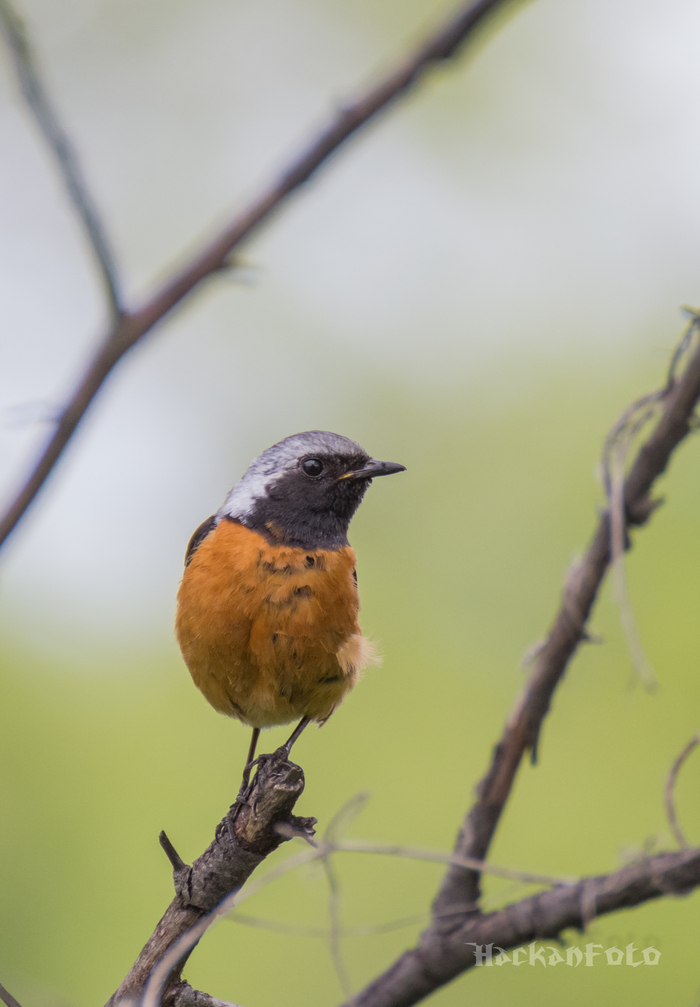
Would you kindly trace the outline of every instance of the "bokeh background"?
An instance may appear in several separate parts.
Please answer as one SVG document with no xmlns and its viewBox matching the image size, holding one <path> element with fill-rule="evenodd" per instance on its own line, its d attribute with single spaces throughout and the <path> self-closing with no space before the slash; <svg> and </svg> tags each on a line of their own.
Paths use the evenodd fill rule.
<svg viewBox="0 0 700 1007">
<path fill-rule="evenodd" d="M 658 385 L 683 322 L 679 306 L 700 302 L 700 131 L 698 121 L 700 8 L 691 0 L 541 0 L 521 7 L 460 60 L 360 136 L 246 249 L 246 271 L 211 283 L 124 361 L 107 385 L 46 489 L 4 552 L 1 578 L 2 694 L 0 709 L 0 976 L 25 1007 L 102 1004 L 122 979 L 172 894 L 170 871 L 156 838 L 163 827 L 188 861 L 200 854 L 235 794 L 248 732 L 214 713 L 193 687 L 172 638 L 174 598 L 187 539 L 261 450 L 292 431 L 328 427 L 357 439 L 373 454 L 406 463 L 406 475 L 375 484 L 353 524 L 365 626 L 385 656 L 321 733 L 307 732 L 296 750 L 308 782 L 299 810 L 326 825 L 340 804 L 361 790 L 374 796 L 350 834 L 447 850 L 523 679 L 520 660 L 551 620 L 567 565 L 588 540 L 602 496 L 595 469 L 605 431 L 630 400 Z M 339 102 L 399 55 L 450 7 L 442 0 L 22 0 L 53 93 L 83 157 L 134 300 L 257 190 Z M 636 540 L 628 565 L 630 591 L 642 639 L 661 683 L 653 695 L 635 683 L 613 600 L 606 589 L 592 621 L 604 644 L 584 649 L 572 664 L 543 732 L 539 767 L 524 766 L 492 850 L 495 863 L 567 875 L 607 872 L 642 850 L 671 847 L 661 793 L 670 763 L 699 725 L 700 447 L 692 437 L 678 452 L 662 490 L 668 501 Z M 4 52 L 0 80 L 2 340 L 0 450 L 4 497 L 15 489 L 103 326 L 103 309 L 91 260 L 42 143 L 20 103 Z M 700 997 L 697 894 L 601 919 L 573 943 L 656 945 L 663 955 L 657 968 L 496 968 L 468 974 L 435 995 L 435 1004 L 659 1004 L 694 1005 Z M 209 933 L 186 970 L 193 986 L 249 1007 L 334 1004 L 342 995 L 324 941 L 222 922 Z M 350 855 L 339 861 L 347 925 L 383 923 L 425 911 L 442 873 L 438 866 Z M 326 925 L 324 876 L 309 868 L 248 902 L 246 912 L 284 924 Z M 417 938 L 414 927 L 344 941 L 348 972 L 358 989 Z M 700 842 L 700 758 L 692 757 L 678 785 L 679 815 L 691 841 Z M 487 903 L 495 907 L 529 890 L 488 880 Z M 285 736 L 281 728 L 264 738 L 270 749 Z"/>
</svg>

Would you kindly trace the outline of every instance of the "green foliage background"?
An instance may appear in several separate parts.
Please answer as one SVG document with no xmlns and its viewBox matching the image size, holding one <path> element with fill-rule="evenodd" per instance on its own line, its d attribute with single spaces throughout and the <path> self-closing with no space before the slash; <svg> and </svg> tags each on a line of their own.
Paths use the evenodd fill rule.
<svg viewBox="0 0 700 1007">
<path fill-rule="evenodd" d="M 292 430 L 321 425 L 354 436 L 376 455 L 406 463 L 407 474 L 374 485 L 353 524 L 365 628 L 385 655 L 323 731 L 306 733 L 296 751 L 308 783 L 297 810 L 326 824 L 341 804 L 361 790 L 373 798 L 351 830 L 355 836 L 448 850 L 522 681 L 521 658 L 549 627 L 568 565 L 589 539 L 602 498 L 595 473 L 604 434 L 630 400 L 660 384 L 680 323 L 672 310 L 682 291 L 661 291 L 644 321 L 630 310 L 612 338 L 585 342 L 586 318 L 560 300 L 548 324 L 525 313 L 515 335 L 466 363 L 428 328 L 422 345 L 394 338 L 381 362 L 361 338 L 343 341 L 289 302 L 264 275 L 254 292 L 212 291 L 125 365 L 11 549 L 5 580 L 0 743 L 0 978 L 25 1006 L 103 1003 L 123 977 L 172 895 L 171 873 L 156 838 L 163 827 L 185 860 L 199 856 L 235 793 L 248 732 L 212 712 L 191 683 L 168 630 L 181 553 L 192 528 L 207 515 L 250 456 Z M 541 739 L 539 766 L 523 766 L 491 854 L 495 862 L 532 871 L 571 875 L 605 873 L 646 848 L 673 848 L 663 811 L 662 789 L 670 763 L 698 727 L 700 560 L 700 445 L 692 436 L 679 451 L 660 490 L 667 502 L 635 537 L 628 563 L 630 593 L 644 645 L 659 675 L 659 690 L 648 695 L 635 680 L 608 587 L 595 609 L 592 628 L 605 642 L 581 649 L 558 692 Z M 697 896 L 662 901 L 595 922 L 584 937 L 570 933 L 572 943 L 655 945 L 663 954 L 658 968 L 504 968 L 470 972 L 434 997 L 436 1004 L 553 1004 L 698 1002 Z M 325 942 L 222 922 L 207 935 L 186 970 L 192 985 L 247 1007 L 331 1004 L 342 998 Z M 380 923 L 425 911 L 441 877 L 437 866 L 351 855 L 338 859 L 347 925 Z M 187 425 L 190 407 L 211 433 L 195 452 L 178 441 L 182 428 L 155 434 L 126 426 L 124 453 L 111 458 L 109 485 L 93 474 L 110 410 L 122 422 L 122 389 L 141 368 L 165 368 Z M 446 141 L 439 156 L 457 172 L 449 147 L 451 124 L 486 131 L 495 100 L 491 84 L 508 66 L 510 49 L 497 47 L 491 64 L 464 85 L 443 84 L 411 113 L 422 143 Z M 70 598 L 98 594 L 117 575 L 99 544 L 113 536 L 127 559 L 119 590 L 126 595 L 159 559 L 142 551 L 163 523 L 173 530 L 148 632 L 117 612 L 113 619 L 70 613 Z M 274 921 L 323 925 L 327 896 L 323 874 L 308 868 L 284 879 L 246 905 L 246 912 Z M 48 573 L 64 579 L 69 609 L 62 608 L 38 576 L 29 591 L 19 575 L 47 513 L 55 536 L 71 535 L 79 576 L 47 557 Z M 344 941 L 349 973 L 358 989 L 416 939 L 419 927 Z M 324 11 L 309 4 L 304 16 L 349 19 L 370 37 L 364 59 L 376 59 L 395 29 L 396 5 Z M 156 464 L 168 447 L 173 480 L 186 502 L 136 492 L 131 457 L 143 439 Z M 677 785 L 680 820 L 692 843 L 700 840 L 700 760 L 693 756 Z M 252 387 L 242 420 L 206 398 L 213 370 Z M 530 889 L 487 880 L 487 905 L 495 907 L 526 895 Z M 71 17 L 91 17 L 101 33 L 118 13 L 106 4 L 72 6 Z M 125 516 L 103 527 L 95 516 L 113 495 Z M 85 41 L 72 38 L 47 53 L 56 66 Z M 432 14 L 407 6 L 404 37 Z M 265 237 L 258 258 L 278 262 L 283 253 Z M 80 496 L 64 497 L 81 463 L 84 467 Z M 38 23 L 56 27 L 46 5 L 31 8 Z M 146 50 L 153 38 L 139 21 L 133 35 Z M 284 385 L 291 356 L 304 377 Z M 465 185 L 478 188 L 479 170 L 464 166 Z M 278 745 L 286 728 L 265 735 L 265 748 Z M 206 333 L 225 314 L 231 331 Z M 538 28 L 526 20 L 514 48 Z M 64 495 L 63 511 L 51 511 L 53 494 Z M 555 4 L 544 4 L 543 20 L 558 17 Z M 94 567 L 80 566 L 88 548 L 95 551 Z M 19 583 L 22 605 L 13 607 L 12 586 Z M 86 521 L 85 540 L 68 521 Z M 164 226 L 164 249 L 175 240 Z M 493 290 L 509 287 L 505 272 Z M 83 350 L 71 345 L 74 367 Z M 494 293 L 493 324 L 501 311 Z M 165 17 L 156 3 L 148 16 Z"/>
<path fill-rule="evenodd" d="M 374 486 L 354 526 L 366 631 L 380 641 L 385 657 L 323 731 L 306 735 L 297 752 L 309 781 L 299 809 L 325 823 L 341 803 L 360 790 L 370 789 L 374 798 L 351 832 L 362 837 L 447 849 L 522 680 L 519 658 L 548 625 L 567 564 L 590 533 L 599 496 L 592 474 L 602 434 L 620 406 L 657 377 L 651 368 L 616 379 L 571 371 L 543 381 L 517 405 L 406 400 L 383 389 L 367 407 L 367 431 L 384 422 L 387 453 L 407 461 L 407 476 Z M 232 796 L 248 733 L 214 714 L 194 690 L 175 648 L 97 670 L 59 667 L 15 642 L 8 647 L 3 668 L 2 745 L 4 902 L 0 942 L 5 972 L 25 1001 L 93 1003 L 114 988 L 171 895 L 170 874 L 156 837 L 163 827 L 188 860 L 200 853 Z M 673 758 L 696 727 L 700 547 L 696 504 L 700 480 L 700 456 L 694 439 L 683 447 L 663 488 L 668 500 L 648 529 L 637 533 L 629 567 L 632 596 L 645 645 L 661 679 L 660 691 L 650 696 L 634 683 L 614 604 L 605 591 L 592 623 L 605 642 L 582 650 L 559 692 L 543 735 L 539 766 L 524 768 L 492 853 L 496 863 L 567 875 L 604 872 L 618 867 L 623 851 L 671 845 L 661 803 L 664 777 Z M 594 924 L 585 940 L 657 946 L 663 954 L 658 969 L 534 970 L 509 966 L 461 979 L 437 996 L 446 1005 L 476 994 L 491 1003 L 590 1002 L 591 996 L 653 1004 L 671 989 L 679 1002 L 691 1002 L 697 979 L 694 959 L 697 895 L 646 906 Z M 223 922 L 206 938 L 187 971 L 191 982 L 219 996 L 251 1004 L 331 1002 L 340 996 L 325 946 L 318 940 L 251 930 Z M 346 923 L 378 923 L 423 911 L 438 883 L 439 867 L 349 855 L 340 859 Z M 324 877 L 309 869 L 268 889 L 245 912 L 280 921 L 323 924 L 326 910 Z M 420 932 L 412 929 L 345 942 L 349 968 L 357 985 L 366 981 Z M 691 839 L 700 831 L 696 794 L 700 769 L 691 760 L 679 783 L 680 818 Z M 526 893 L 490 881 L 485 885 L 493 906 Z M 269 748 L 281 741 L 282 729 L 265 736 Z"/>
</svg>

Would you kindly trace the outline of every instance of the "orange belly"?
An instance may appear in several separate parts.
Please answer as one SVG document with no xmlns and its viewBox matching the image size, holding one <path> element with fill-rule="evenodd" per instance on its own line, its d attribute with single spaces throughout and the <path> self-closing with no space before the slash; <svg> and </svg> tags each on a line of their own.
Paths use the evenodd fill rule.
<svg viewBox="0 0 700 1007">
<path fill-rule="evenodd" d="M 178 594 L 176 632 L 181 651 L 195 683 L 215 709 L 257 728 L 288 723 L 304 716 L 323 723 L 357 681 L 358 673 L 372 659 L 372 647 L 362 635 L 357 620 L 359 605 L 355 575 L 355 553 L 349 546 L 337 551 L 312 551 L 270 544 L 265 537 L 230 520 L 222 520 L 198 547 L 184 573 Z"/>
</svg>

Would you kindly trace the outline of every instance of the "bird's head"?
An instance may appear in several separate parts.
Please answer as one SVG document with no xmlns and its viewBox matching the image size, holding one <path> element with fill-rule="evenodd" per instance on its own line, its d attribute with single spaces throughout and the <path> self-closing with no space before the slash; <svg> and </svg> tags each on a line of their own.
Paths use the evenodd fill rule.
<svg viewBox="0 0 700 1007">
<path fill-rule="evenodd" d="M 311 549 L 337 549 L 347 545 L 347 534 L 349 523 L 372 479 L 405 470 L 401 464 L 374 460 L 357 442 L 328 431 L 309 431 L 290 436 L 269 448 L 253 461 L 239 483 L 232 489 L 216 517 L 237 521 L 280 543 Z"/>
</svg>

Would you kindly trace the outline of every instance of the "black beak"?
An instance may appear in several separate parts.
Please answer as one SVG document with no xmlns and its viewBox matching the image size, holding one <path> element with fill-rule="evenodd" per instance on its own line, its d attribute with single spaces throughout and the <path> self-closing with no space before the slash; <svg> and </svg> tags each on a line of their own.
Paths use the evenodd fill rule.
<svg viewBox="0 0 700 1007">
<path fill-rule="evenodd" d="M 388 475 L 400 472 L 405 471 L 405 466 L 395 463 L 371 459 L 367 464 L 360 469 L 349 472 L 341 476 L 340 479 L 371 479 L 380 476 Z"/>
</svg>

